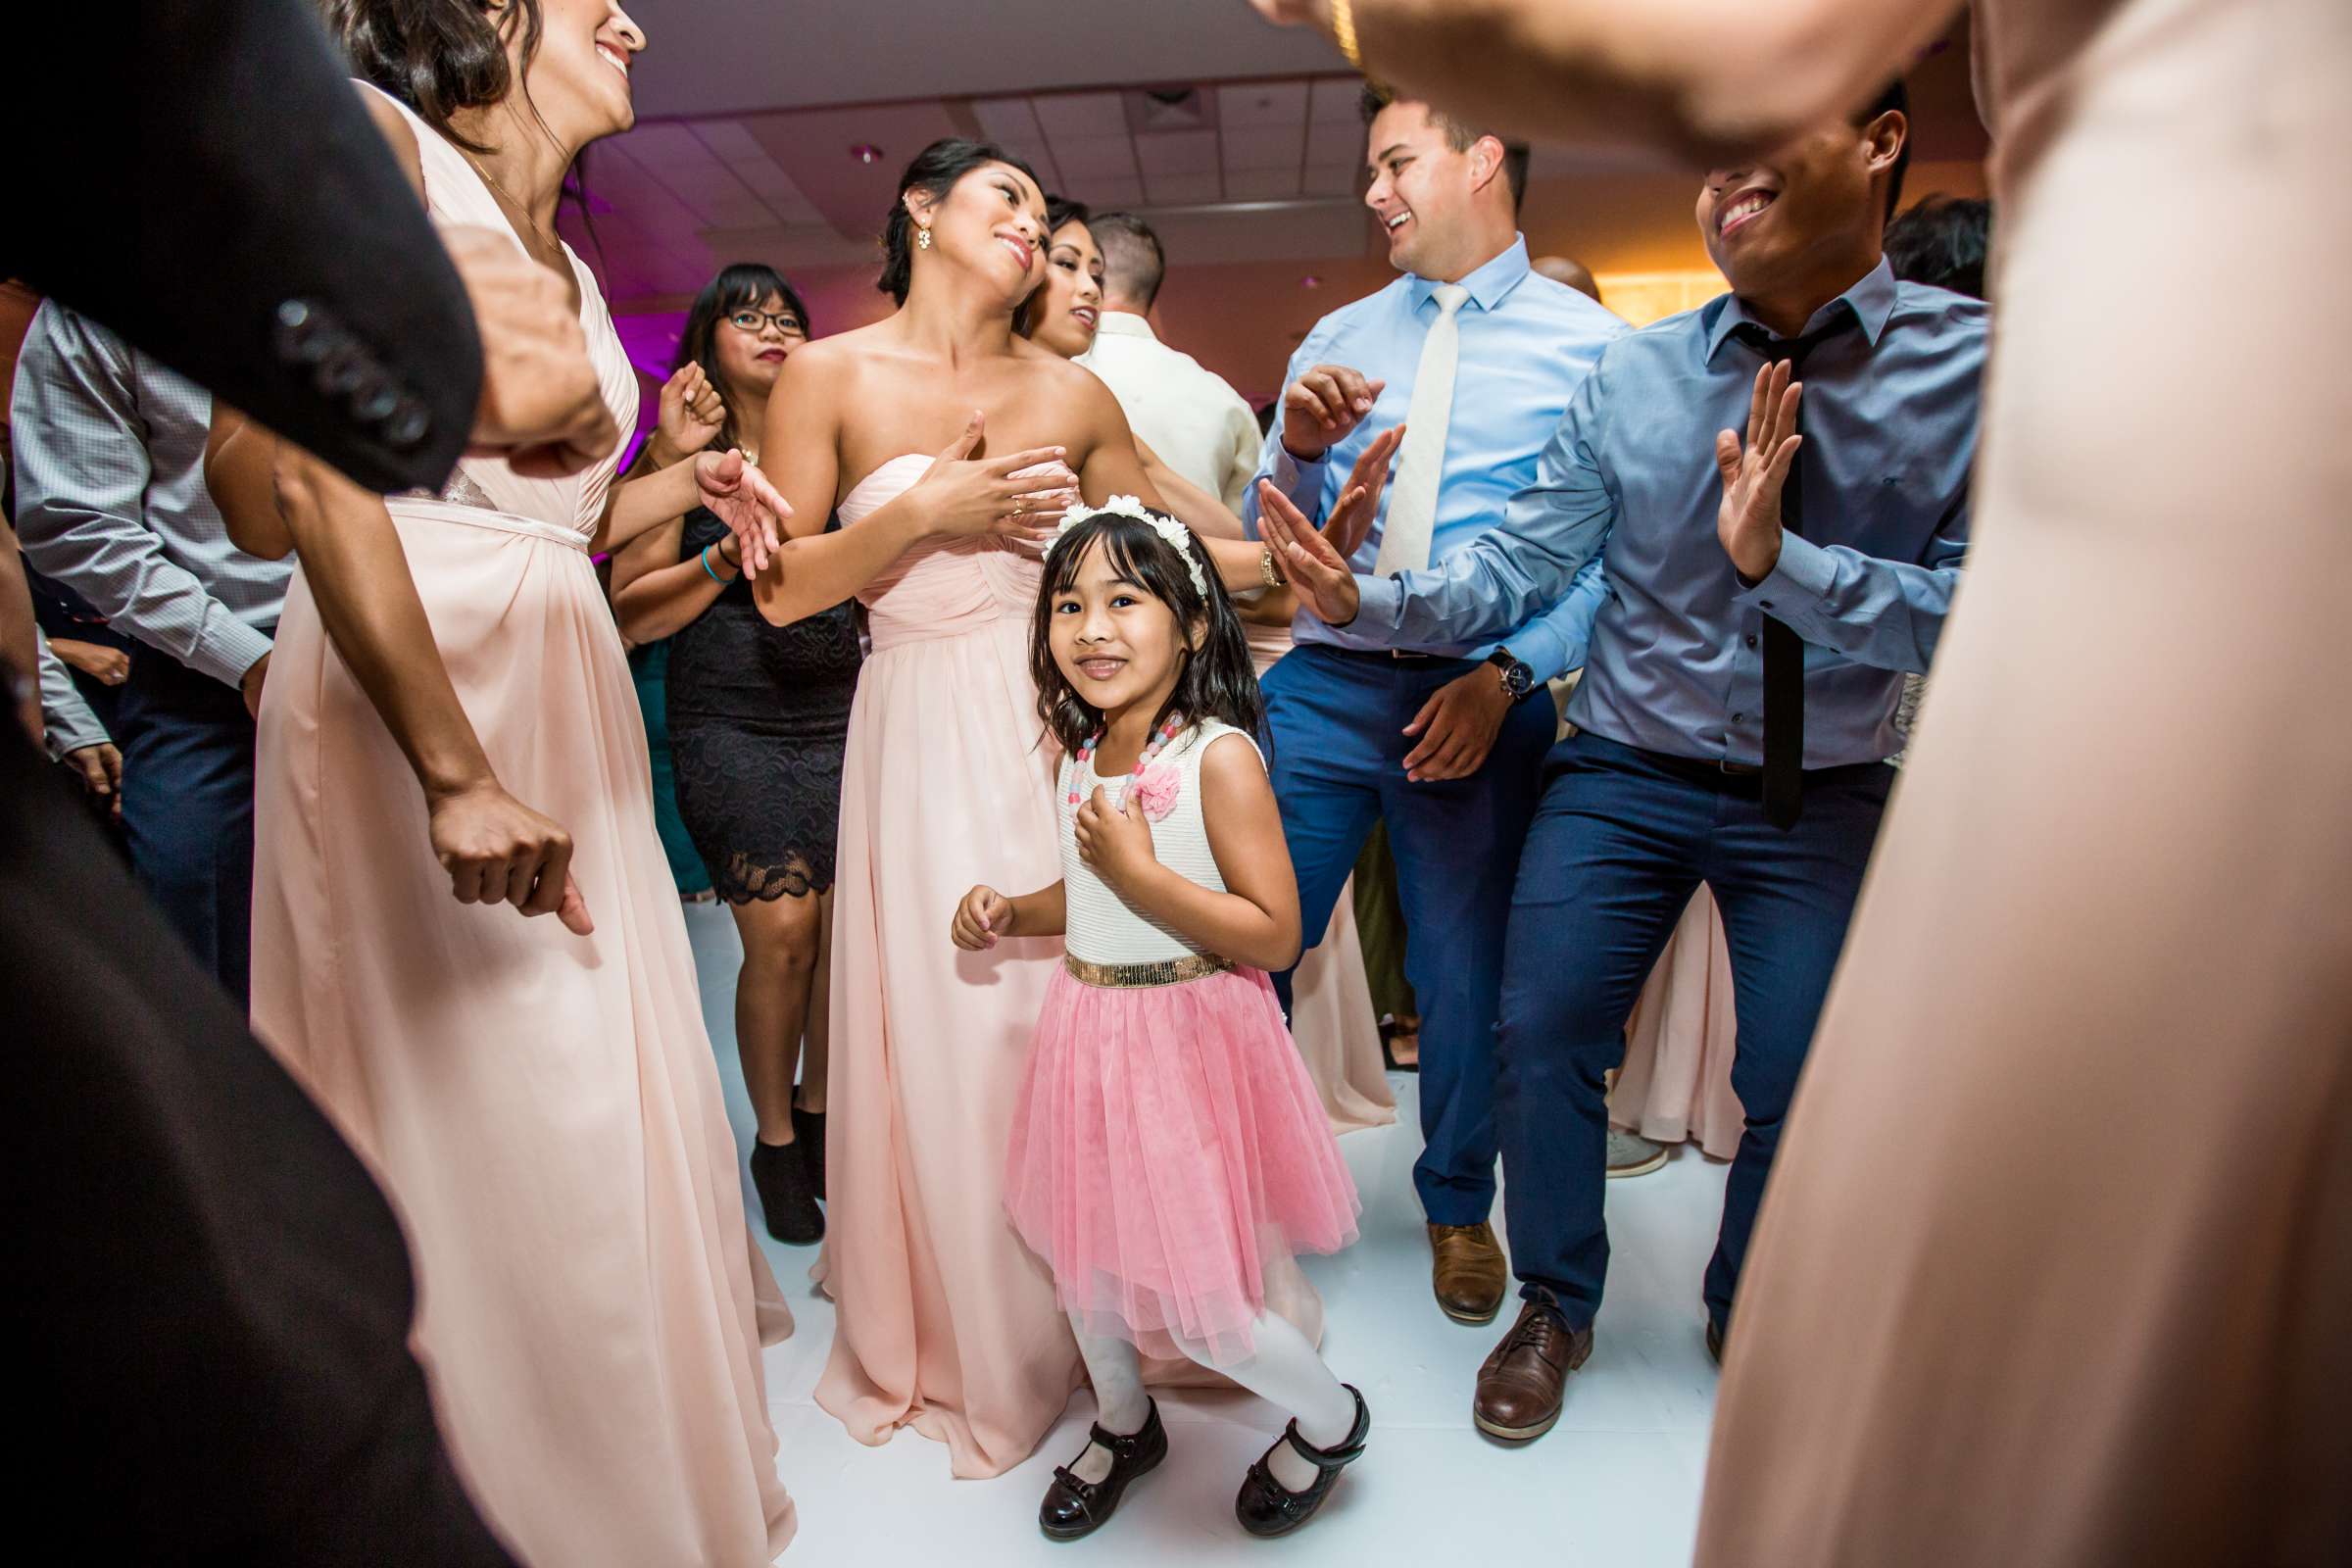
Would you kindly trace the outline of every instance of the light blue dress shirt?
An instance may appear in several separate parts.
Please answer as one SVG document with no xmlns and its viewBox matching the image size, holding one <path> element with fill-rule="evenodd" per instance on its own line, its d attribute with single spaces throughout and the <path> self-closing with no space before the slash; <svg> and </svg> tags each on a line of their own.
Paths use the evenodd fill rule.
<svg viewBox="0 0 2352 1568">
<path fill-rule="evenodd" d="M 1425 571 L 1360 581 L 1362 604 L 1350 633 L 1396 647 L 1490 635 L 1561 599 L 1599 561 L 1606 567 L 1585 673 L 1566 714 L 1579 727 L 1624 744 L 1690 759 L 1757 765 L 1762 758 L 1762 623 L 1769 612 L 1805 641 L 1805 767 L 1882 760 L 1902 749 L 1894 724 L 1904 672 L 1926 672 L 1961 573 L 1988 317 L 1981 301 L 1895 279 L 1885 262 L 1807 322 L 1808 333 L 1850 311 L 1852 327 L 1816 347 L 1802 369 L 1803 537 L 1786 535 L 1775 570 L 1744 588 L 1716 535 L 1721 487 L 1712 450 L 1719 429 L 1743 430 L 1760 353 L 1733 335 L 1750 317 L 1728 295 L 1610 344 L 1544 451 L 1537 479 L 1510 503 L 1505 520 Z"/>
<path fill-rule="evenodd" d="M 1532 273 L 1522 235 L 1509 248 L 1460 280 L 1470 294 L 1457 316 L 1459 338 L 1456 378 L 1431 540 L 1433 567 L 1501 521 L 1511 498 L 1537 479 L 1539 455 L 1605 346 L 1630 330 L 1621 319 L 1576 290 Z M 1410 274 L 1320 320 L 1292 357 L 1285 385 L 1319 364 L 1338 364 L 1387 383 L 1373 411 L 1318 463 L 1297 463 L 1283 447 L 1279 417 L 1265 440 L 1257 467 L 1312 520 L 1321 521 L 1338 498 L 1356 457 L 1379 432 L 1405 420 L 1427 333 L 1439 317 L 1435 280 Z M 1428 653 L 1481 658 L 1502 645 L 1544 681 L 1584 663 L 1588 630 L 1601 592 L 1597 566 L 1506 623 L 1468 634 L 1438 625 L 1395 645 Z M 1297 641 L 1369 650 L 1393 644 L 1300 614 L 1294 626 Z M 1352 564 L 1367 573 L 1375 563 L 1392 489 Z M 1252 482 L 1242 514 L 1254 535 L 1257 523 L 1256 484 Z"/>
</svg>

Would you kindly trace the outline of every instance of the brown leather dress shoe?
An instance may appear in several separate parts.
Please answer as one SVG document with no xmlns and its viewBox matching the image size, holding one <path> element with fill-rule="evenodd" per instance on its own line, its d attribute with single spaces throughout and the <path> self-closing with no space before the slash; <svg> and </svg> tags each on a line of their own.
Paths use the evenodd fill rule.
<svg viewBox="0 0 2352 1568">
<path fill-rule="evenodd" d="M 1430 1223 L 1427 1227 L 1433 1253 L 1433 1289 L 1438 1303 L 1448 1318 L 1463 1324 L 1482 1325 L 1494 1320 L 1506 1292 L 1508 1276 L 1504 1255 L 1489 1222 L 1468 1226 L 1452 1226 Z"/>
<path fill-rule="evenodd" d="M 1558 1311 L 1545 1303 L 1532 1300 L 1525 1302 L 1514 1325 L 1481 1367 L 1474 1401 L 1474 1422 L 1480 1431 L 1502 1442 L 1525 1443 L 1540 1437 L 1554 1425 L 1562 1407 L 1565 1378 L 1587 1361 L 1594 1342 L 1592 1328 L 1572 1332 Z"/>
</svg>

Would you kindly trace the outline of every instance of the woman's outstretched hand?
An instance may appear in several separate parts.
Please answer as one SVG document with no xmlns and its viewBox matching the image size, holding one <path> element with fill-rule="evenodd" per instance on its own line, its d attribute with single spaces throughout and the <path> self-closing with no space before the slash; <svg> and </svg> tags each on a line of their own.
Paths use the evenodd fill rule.
<svg viewBox="0 0 2352 1568">
<path fill-rule="evenodd" d="M 1077 499 L 1075 475 L 1066 467 L 1066 448 L 1055 447 L 1028 450 L 987 460 L 973 460 L 970 456 L 984 436 L 985 413 L 975 411 L 962 433 L 936 459 L 913 490 L 921 492 L 920 503 L 936 537 L 967 537 L 988 534 L 1039 545 L 1051 539 L 1061 514 Z"/>
<path fill-rule="evenodd" d="M 725 453 L 703 452 L 694 459 L 701 502 L 725 523 L 738 540 L 746 573 L 758 577 L 781 546 L 781 527 L 794 512 L 763 473 L 733 448 Z"/>
<path fill-rule="evenodd" d="M 1303 608 L 1334 626 L 1345 626 L 1354 619 L 1361 602 L 1355 578 L 1346 559 L 1332 545 L 1270 481 L 1260 481 L 1260 531 Z"/>
<path fill-rule="evenodd" d="M 1011 901 L 991 887 L 974 886 L 959 904 L 952 924 L 952 939 L 957 948 L 973 952 L 991 950 L 1002 937 L 1010 935 L 1013 913 Z"/>
</svg>

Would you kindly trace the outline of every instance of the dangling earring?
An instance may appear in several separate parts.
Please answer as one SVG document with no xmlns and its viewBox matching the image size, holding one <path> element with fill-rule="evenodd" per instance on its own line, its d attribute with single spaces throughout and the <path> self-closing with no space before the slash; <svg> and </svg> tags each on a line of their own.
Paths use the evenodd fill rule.
<svg viewBox="0 0 2352 1568">
<path fill-rule="evenodd" d="M 933 241 L 930 229 L 927 225 L 919 225 L 915 243 L 917 248 L 926 251 L 933 247 Z"/>
</svg>

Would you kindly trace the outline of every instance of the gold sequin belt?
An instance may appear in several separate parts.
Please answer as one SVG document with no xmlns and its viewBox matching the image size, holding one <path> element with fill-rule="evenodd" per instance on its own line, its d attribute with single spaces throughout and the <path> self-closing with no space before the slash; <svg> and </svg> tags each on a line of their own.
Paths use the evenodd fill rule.
<svg viewBox="0 0 2352 1568">
<path fill-rule="evenodd" d="M 1184 983 L 1233 969 L 1232 961 L 1216 955 L 1197 954 L 1178 958 L 1148 962 L 1117 964 L 1099 963 L 1065 955 L 1065 967 L 1076 980 L 1089 986 L 1117 989 L 1160 987 Z"/>
</svg>

